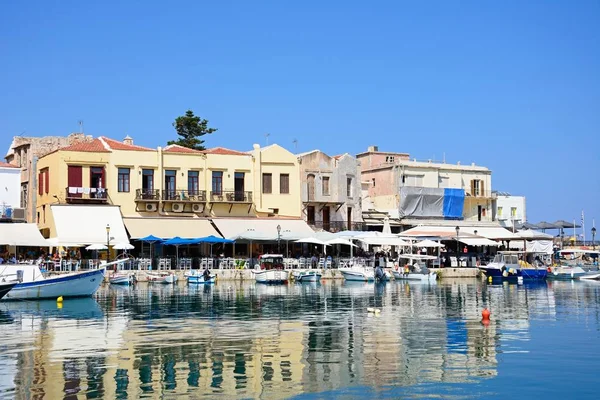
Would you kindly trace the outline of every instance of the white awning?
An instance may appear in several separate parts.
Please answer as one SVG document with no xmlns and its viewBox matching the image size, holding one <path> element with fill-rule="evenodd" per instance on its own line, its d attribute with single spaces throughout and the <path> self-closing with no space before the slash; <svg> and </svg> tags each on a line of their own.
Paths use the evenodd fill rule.
<svg viewBox="0 0 600 400">
<path fill-rule="evenodd" d="M 107 225 L 110 226 L 109 236 L 112 243 L 123 242 L 129 242 L 119 207 L 107 205 L 52 205 L 51 209 L 56 229 L 58 243 L 68 243 L 84 245 L 97 244 L 106 244 L 107 240 Z"/>
<path fill-rule="evenodd" d="M 499 243 L 486 238 L 480 238 L 474 237 L 476 238 L 459 238 L 459 241 L 467 245 L 472 246 L 497 246 L 501 245 Z"/>
<path fill-rule="evenodd" d="M 493 240 L 522 240 L 519 236 L 500 226 L 495 227 L 485 226 L 459 226 L 459 236 L 465 234 L 481 236 Z M 438 237 L 455 238 L 457 233 L 455 227 L 446 225 L 447 226 L 443 226 L 418 226 L 402 232 L 401 236 L 428 237 Z"/>
<path fill-rule="evenodd" d="M 221 237 L 211 224 L 210 220 L 202 218 L 180 218 L 158 217 L 127 217 L 123 220 L 132 239 L 137 239 L 152 235 L 164 239 L 169 239 L 178 236 L 185 239 L 204 237 L 212 235 Z"/>
<path fill-rule="evenodd" d="M 281 226 L 280 235 L 281 240 L 295 240 L 307 237 L 315 236 L 315 232 L 304 220 L 296 219 L 282 219 L 272 218 L 268 219 L 250 218 L 214 218 L 213 222 L 224 237 L 231 239 L 242 236 L 258 236 L 263 240 L 277 240 L 278 236 L 277 226 Z M 256 234 L 249 232 L 255 232 Z"/>
<path fill-rule="evenodd" d="M 36 224 L 20 223 L 0 223 L 0 245 L 46 247 L 52 246 L 43 237 L 39 231 Z"/>
</svg>

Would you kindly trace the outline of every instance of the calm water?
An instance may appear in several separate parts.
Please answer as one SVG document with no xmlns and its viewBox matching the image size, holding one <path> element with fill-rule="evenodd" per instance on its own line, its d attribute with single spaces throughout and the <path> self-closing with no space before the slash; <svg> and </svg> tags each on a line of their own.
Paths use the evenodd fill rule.
<svg viewBox="0 0 600 400">
<path fill-rule="evenodd" d="M 433 287 L 391 282 L 383 285 L 336 283 L 272 286 L 223 282 L 213 287 L 162 286 L 141 284 L 134 288 L 103 287 L 94 299 L 66 300 L 60 309 L 54 301 L 36 302 L 0 303 L 0 398 L 35 399 L 84 398 L 195 398 L 205 395 L 224 398 L 387 398 L 410 397 L 474 398 L 489 397 L 533 398 L 597 398 L 600 352 L 600 282 L 560 282 L 529 286 L 506 285 L 489 286 L 473 281 L 453 281 Z M 480 313 L 485 304 L 492 310 L 492 322 L 486 327 L 480 321 Z M 369 306 L 382 310 L 376 315 L 367 312 Z"/>
</svg>

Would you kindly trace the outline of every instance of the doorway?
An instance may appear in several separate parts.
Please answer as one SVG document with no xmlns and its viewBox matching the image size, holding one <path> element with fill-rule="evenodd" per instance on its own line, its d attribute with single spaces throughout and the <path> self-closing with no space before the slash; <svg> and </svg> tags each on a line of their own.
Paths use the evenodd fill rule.
<svg viewBox="0 0 600 400">
<path fill-rule="evenodd" d="M 330 229 L 330 208 L 329 206 L 325 206 L 322 210 L 323 225 L 323 229 L 327 231 L 331 230 Z"/>
<path fill-rule="evenodd" d="M 480 205 L 477 206 L 478 214 L 478 221 L 481 221 L 482 219 L 482 206 Z"/>
<path fill-rule="evenodd" d="M 352 207 L 348 207 L 347 210 L 347 228 L 348 230 L 352 230 Z"/>
<path fill-rule="evenodd" d="M 176 200 L 176 170 L 165 170 L 165 186 L 164 184 L 165 191 L 165 195 L 164 200 Z"/>
<path fill-rule="evenodd" d="M 307 209 L 307 223 L 310 225 L 314 225 L 315 221 L 315 207 L 313 206 L 308 206 Z"/>
<path fill-rule="evenodd" d="M 235 172 L 234 177 L 234 192 L 235 190 L 234 197 L 235 201 L 244 201 L 245 189 L 245 173 L 243 172 Z"/>
<path fill-rule="evenodd" d="M 82 192 L 79 192 L 78 188 L 82 187 L 82 166 L 72 165 L 68 165 L 68 192 L 67 197 L 71 197 L 78 198 L 82 197 Z M 39 181 L 38 184 L 42 184 Z"/>
<path fill-rule="evenodd" d="M 104 167 L 90 167 L 90 187 L 97 190 L 94 191 L 96 192 L 90 191 L 90 198 L 106 198 L 105 186 L 106 186 L 105 180 Z"/>
</svg>

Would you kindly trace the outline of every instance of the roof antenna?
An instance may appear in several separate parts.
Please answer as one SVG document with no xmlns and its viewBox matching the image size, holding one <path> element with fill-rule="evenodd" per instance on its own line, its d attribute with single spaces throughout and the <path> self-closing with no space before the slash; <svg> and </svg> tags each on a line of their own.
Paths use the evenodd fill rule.
<svg viewBox="0 0 600 400">
<path fill-rule="evenodd" d="M 443 161 L 444 165 L 446 162 L 445 156 L 445 152 L 443 152 Z"/>
<path fill-rule="evenodd" d="M 83 133 L 84 131 L 83 124 L 83 120 L 78 120 L 79 129 L 79 133 Z"/>
<path fill-rule="evenodd" d="M 294 138 L 292 142 L 294 144 L 294 148 L 296 154 L 297 152 L 297 148 L 298 140 Z"/>
<path fill-rule="evenodd" d="M 269 138 L 270 134 L 268 133 L 265 134 L 266 142 L 267 147 L 269 144 Z"/>
</svg>

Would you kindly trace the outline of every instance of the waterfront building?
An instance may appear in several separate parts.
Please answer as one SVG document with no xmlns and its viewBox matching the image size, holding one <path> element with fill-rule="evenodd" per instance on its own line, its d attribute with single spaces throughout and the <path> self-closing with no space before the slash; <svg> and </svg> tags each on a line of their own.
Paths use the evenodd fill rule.
<svg viewBox="0 0 600 400">
<path fill-rule="evenodd" d="M 0 188 L 4 189 L 0 191 L 0 218 L 5 219 L 14 219 L 14 211 L 20 207 L 20 185 L 21 172 L 18 167 L 4 162 L 0 162 Z M 24 213 L 18 214 L 19 219 L 24 219 Z"/>
<path fill-rule="evenodd" d="M 515 226 L 517 227 L 527 221 L 526 210 L 526 198 L 523 196 L 513 196 L 505 192 L 495 192 L 494 212 L 495 218 L 499 223 L 501 225 L 512 230 Z"/>
<path fill-rule="evenodd" d="M 293 154 L 275 144 L 262 149 L 257 144 L 252 152 L 241 152 L 220 147 L 199 151 L 175 145 L 154 149 L 135 145 L 129 136 L 120 142 L 103 136 L 92 140 L 67 146 L 41 157 L 37 163 L 40 184 L 37 191 L 36 220 L 44 236 L 56 239 L 59 244 L 85 244 L 128 241 L 152 234 L 165 238 L 177 236 L 188 238 L 222 234 L 227 238 L 247 229 L 263 230 L 267 227 L 276 233 L 276 226 L 288 231 L 311 230 L 300 218 L 300 197 L 298 160 Z M 110 234 L 105 231 L 107 223 L 110 227 Z M 273 225 L 272 220 L 282 221 Z M 81 221 L 80 225 L 71 222 Z"/>
<path fill-rule="evenodd" d="M 419 161 L 410 158 L 409 154 L 379 151 L 378 146 L 370 146 L 367 151 L 356 155 L 361 167 L 361 182 L 363 189 L 363 213 L 367 224 L 382 225 L 373 215 L 378 215 L 382 218 L 387 215 L 393 224 L 415 226 L 422 220 L 443 220 L 449 218 L 471 222 L 493 222 L 492 206 L 493 196 L 491 189 L 491 172 L 488 168 L 474 164 L 466 165 L 432 161 Z M 444 215 L 442 204 L 447 196 L 459 196 L 451 215 Z M 457 207 L 462 201 L 463 207 Z"/>
<path fill-rule="evenodd" d="M 34 137 L 14 136 L 5 158 L 6 162 L 19 168 L 20 170 L 20 205 L 14 206 L 22 210 L 15 211 L 19 216 L 24 213 L 24 218 L 28 223 L 36 222 L 35 214 L 36 206 L 36 196 L 38 185 L 37 165 L 37 160 L 47 154 L 60 148 L 73 144 L 92 140 L 92 136 L 87 136 L 82 133 L 73 133 L 67 136 L 56 136 Z"/>
<path fill-rule="evenodd" d="M 303 153 L 297 155 L 300 165 L 302 208 L 302 216 L 312 228 L 333 232 L 344 230 L 362 230 L 361 203 L 360 168 L 357 159 L 346 153 L 338 156 L 330 156 L 319 150 L 315 150 Z"/>
</svg>

